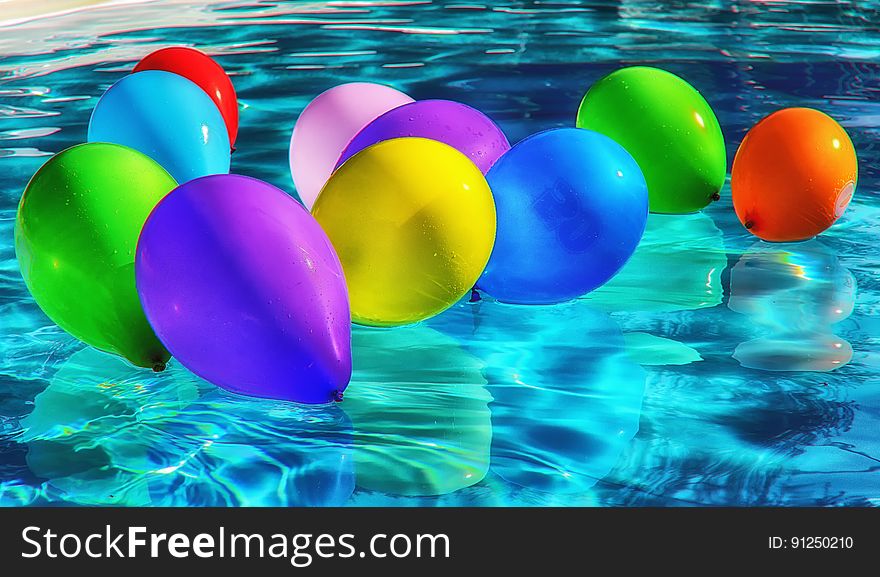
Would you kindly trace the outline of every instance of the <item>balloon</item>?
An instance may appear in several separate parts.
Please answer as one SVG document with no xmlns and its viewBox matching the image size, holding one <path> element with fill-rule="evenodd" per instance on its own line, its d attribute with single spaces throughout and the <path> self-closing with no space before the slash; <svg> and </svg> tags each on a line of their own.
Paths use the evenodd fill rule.
<svg viewBox="0 0 880 577">
<path fill-rule="evenodd" d="M 297 120 L 291 137 L 289 155 L 291 174 L 298 194 L 304 205 L 311 210 L 320 191 L 330 177 L 346 145 L 370 122 L 384 113 L 398 106 L 413 102 L 412 98 L 390 87 L 378 84 L 359 82 L 339 85 L 320 94 L 306 106 Z"/>
<path fill-rule="evenodd" d="M 144 57 L 134 68 L 135 73 L 148 70 L 157 70 L 175 73 L 188 79 L 204 90 L 216 105 L 224 119 L 230 144 L 234 146 L 238 129 L 238 104 L 235 90 L 230 78 L 219 64 L 206 54 L 194 48 L 179 46 L 159 49 Z"/>
<path fill-rule="evenodd" d="M 748 132 L 737 151 L 731 175 L 733 203 L 739 220 L 753 234 L 767 241 L 796 241 L 810 238 L 826 230 L 843 214 L 855 191 L 858 169 L 856 154 L 852 142 L 844 129 L 830 117 L 819 111 L 807 108 L 788 108 L 776 112 L 763 119 Z"/>
<path fill-rule="evenodd" d="M 481 373 L 484 364 L 468 353 L 453 339 L 423 325 L 416 325 L 392 330 L 357 327 L 352 331 L 354 368 L 351 389 L 341 407 L 351 417 L 354 428 L 354 455 L 358 486 L 373 491 L 410 496 L 443 495 L 479 483 L 488 472 L 492 432 L 489 403 L 492 399 L 485 387 L 485 380 Z"/>
<path fill-rule="evenodd" d="M 378 143 L 355 155 L 332 176 L 314 204 L 313 213 L 331 240 L 339 255 L 348 285 L 353 320 L 363 325 L 392 326 L 414 323 L 438 314 L 453 304 L 469 291 L 485 266 L 495 238 L 495 208 L 491 192 L 480 170 L 461 153 L 445 144 L 423 138 L 399 138 Z"/>
<path fill-rule="evenodd" d="M 164 169 L 149 158 L 127 147 L 104 143 L 93 143 L 74 146 L 54 156 L 38 170 L 27 186 L 19 206 L 15 229 L 16 254 L 27 286 L 40 308 L 65 331 L 94 347 L 123 356 L 135 365 L 162 370 L 169 356 L 147 322 L 135 289 L 134 259 L 137 240 L 144 222 L 152 209 L 176 184 Z"/>
<path fill-rule="evenodd" d="M 88 141 L 93 142 L 110 142 L 125 145 L 146 154 L 161 165 L 180 183 L 202 176 L 228 172 L 230 164 L 230 145 L 225 123 L 218 109 L 202 89 L 182 76 L 162 71 L 146 71 L 126 76 L 117 82 L 101 97 L 92 114 L 88 130 Z"/>
<path fill-rule="evenodd" d="M 519 142 L 495 164 L 487 176 L 498 209 L 498 233 L 494 251 L 478 283 L 479 288 L 502 302 L 530 304 L 563 302 L 587 293 L 609 280 L 627 261 L 637 246 L 645 228 L 648 209 L 648 197 L 645 182 L 638 165 L 622 147 L 609 138 L 595 132 L 572 128 L 547 130 Z"/>
<path fill-rule="evenodd" d="M 696 89 L 674 74 L 656 68 L 639 66 L 620 69 L 608 75 L 592 86 L 581 102 L 577 117 L 577 126 L 605 134 L 621 144 L 635 159 L 641 168 L 648 186 L 651 212 L 663 213 L 688 213 L 700 210 L 717 198 L 726 176 L 726 152 L 722 133 L 717 118 L 709 105 Z"/>
<path fill-rule="evenodd" d="M 846 365 L 852 359 L 853 349 L 847 341 L 833 334 L 833 324 L 845 320 L 853 312 L 857 289 L 856 278 L 839 261 L 835 253 L 816 239 L 801 243 L 771 245 L 758 241 L 743 255 L 731 270 L 728 306 L 731 310 L 748 316 L 750 330 L 760 336 L 737 345 L 733 355 L 743 366 L 770 371 L 830 371 Z"/>
<path fill-rule="evenodd" d="M 340 264 L 326 236 L 301 205 L 275 187 L 255 179 L 236 175 L 213 175 L 181 185 L 160 202 L 144 226 L 136 252 L 136 284 L 148 319 L 159 337 L 177 359 L 196 374 L 225 389 L 249 395 L 311 403 L 324 403 L 341 397 L 351 375 L 350 320 L 345 284 Z"/>
<path fill-rule="evenodd" d="M 387 112 L 370 123 L 354 137 L 345 149 L 337 164 L 337 168 L 350 157 L 371 145 L 382 141 L 400 137 L 422 137 L 445 143 L 455 148 L 470 158 L 478 167 L 485 174 L 500 156 L 510 148 L 507 138 L 494 122 L 478 110 L 460 103 L 444 100 L 425 100 L 402 105 Z"/>
</svg>

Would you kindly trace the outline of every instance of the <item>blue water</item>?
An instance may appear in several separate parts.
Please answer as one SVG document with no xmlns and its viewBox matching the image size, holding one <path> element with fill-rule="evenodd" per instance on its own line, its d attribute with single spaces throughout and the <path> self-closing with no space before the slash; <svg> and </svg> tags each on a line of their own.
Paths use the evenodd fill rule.
<svg viewBox="0 0 880 577">
<path fill-rule="evenodd" d="M 880 15 L 873 2 L 715 2 L 663 4 L 648 1 L 457 3 L 419 1 L 229 2 L 174 1 L 111 6 L 33 20 L 0 6 L 0 22 L 25 19 L 0 31 L 0 504 L 269 505 L 880 505 L 880 286 L 877 275 L 880 211 L 877 152 L 880 148 Z M 289 135 L 298 113 L 313 96 L 336 83 L 359 80 L 385 82 L 418 98 L 448 98 L 476 106 L 497 120 L 513 142 L 541 129 L 572 125 L 579 100 L 591 83 L 621 65 L 650 64 L 681 74 L 701 90 L 720 117 L 731 159 L 746 130 L 763 116 L 783 106 L 812 106 L 826 111 L 847 127 L 860 157 L 859 188 L 844 218 L 818 239 L 796 244 L 760 243 L 738 225 L 726 185 L 721 200 L 695 216 L 651 216 L 644 240 L 627 268 L 607 286 L 578 301 L 548 308 L 465 302 L 421 325 L 393 330 L 354 328 L 354 377 L 343 404 L 316 408 L 236 397 L 192 376 L 175 363 L 158 376 L 81 345 L 47 320 L 27 294 L 14 257 L 12 230 L 16 204 L 29 177 L 51 154 L 84 140 L 89 114 L 101 93 L 148 52 L 166 44 L 190 44 L 210 52 L 231 73 L 241 101 L 241 127 L 232 170 L 266 180 L 294 194 L 286 160 Z"/>
</svg>

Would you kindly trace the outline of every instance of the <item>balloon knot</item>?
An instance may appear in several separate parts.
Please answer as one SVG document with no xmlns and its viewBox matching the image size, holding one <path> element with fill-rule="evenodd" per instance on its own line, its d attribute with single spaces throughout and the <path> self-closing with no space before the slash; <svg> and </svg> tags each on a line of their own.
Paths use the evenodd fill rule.
<svg viewBox="0 0 880 577">
<path fill-rule="evenodd" d="M 749 220 L 744 223 L 744 227 L 748 230 L 752 229 L 754 225 L 754 222 L 750 220 Z"/>
<path fill-rule="evenodd" d="M 236 147 L 232 146 L 230 150 L 230 152 L 231 154 L 237 151 Z"/>
<path fill-rule="evenodd" d="M 153 364 L 152 369 L 154 372 L 158 373 L 164 371 L 166 368 L 166 363 L 162 361 L 158 361 Z"/>
<path fill-rule="evenodd" d="M 475 289 L 472 289 L 470 298 L 468 302 L 471 303 L 480 302 L 482 299 L 478 291 L 474 288 Z"/>
<path fill-rule="evenodd" d="M 719 193 L 717 192 L 716 192 L 711 196 L 711 200 L 714 201 L 719 201 L 721 197 Z"/>
<path fill-rule="evenodd" d="M 337 402 L 342 402 L 343 400 L 343 392 L 338 390 L 335 390 L 331 392 L 331 397 L 332 401 Z"/>
</svg>

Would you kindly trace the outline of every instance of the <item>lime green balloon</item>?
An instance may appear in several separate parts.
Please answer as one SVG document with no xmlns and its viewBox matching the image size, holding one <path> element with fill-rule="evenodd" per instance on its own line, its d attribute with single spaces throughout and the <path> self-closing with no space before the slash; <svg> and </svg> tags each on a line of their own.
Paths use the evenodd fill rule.
<svg viewBox="0 0 880 577">
<path fill-rule="evenodd" d="M 617 141 L 634 157 L 642 170 L 648 186 L 650 211 L 658 213 L 687 213 L 699 211 L 718 197 L 726 175 L 726 154 L 723 136 L 717 118 L 709 105 L 696 89 L 674 74 L 651 67 L 630 67 L 615 71 L 592 86 L 581 102 L 577 117 L 577 127 L 597 131 Z"/>
<path fill-rule="evenodd" d="M 56 155 L 40 168 L 28 184 L 19 206 L 15 228 L 16 253 L 24 280 L 37 303 L 48 316 L 63 329 L 82 341 L 99 349 L 120 355 L 136 365 L 161 370 L 170 356 L 153 332 L 144 315 L 135 287 L 134 261 L 136 244 L 146 218 L 159 201 L 178 184 L 157 162 L 136 151 L 116 144 L 90 143 L 72 147 Z"/>
</svg>

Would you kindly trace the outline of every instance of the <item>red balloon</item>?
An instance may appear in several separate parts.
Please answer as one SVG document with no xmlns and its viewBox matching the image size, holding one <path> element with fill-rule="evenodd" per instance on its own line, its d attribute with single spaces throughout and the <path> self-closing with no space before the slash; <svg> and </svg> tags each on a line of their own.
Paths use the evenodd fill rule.
<svg viewBox="0 0 880 577">
<path fill-rule="evenodd" d="M 185 77 L 199 86 L 207 93 L 217 106 L 226 124 L 229 137 L 230 145 L 234 145 L 238 129 L 238 106 L 236 94 L 232 82 L 222 67 L 210 57 L 197 49 L 186 47 L 169 47 L 152 52 L 141 60 L 132 71 L 157 70 L 170 72 Z"/>
</svg>

